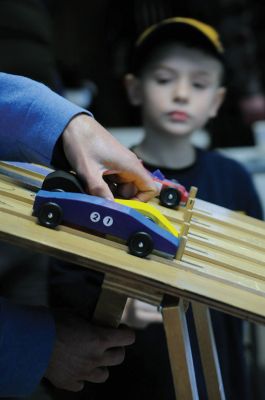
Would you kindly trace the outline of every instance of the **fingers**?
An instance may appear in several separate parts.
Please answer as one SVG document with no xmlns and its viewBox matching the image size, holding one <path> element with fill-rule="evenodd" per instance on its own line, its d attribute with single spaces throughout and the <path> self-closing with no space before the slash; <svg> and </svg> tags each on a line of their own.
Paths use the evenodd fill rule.
<svg viewBox="0 0 265 400">
<path fill-rule="evenodd" d="M 150 175 L 145 169 L 142 164 L 132 152 L 121 145 L 116 139 L 91 117 L 81 114 L 72 119 L 66 128 L 62 135 L 64 153 L 68 161 L 72 167 L 82 179 L 86 186 L 88 193 L 110 199 L 114 199 L 112 193 L 102 176 L 107 171 L 111 171 L 115 174 L 117 179 L 114 183 L 130 183 L 134 188 L 132 196 L 142 201 L 148 201 L 157 194 L 156 187 Z M 123 197 L 127 198 L 131 194 L 126 186 L 120 190 L 125 192 Z"/>
<path fill-rule="evenodd" d="M 105 382 L 109 375 L 108 367 L 114 366 L 123 362 L 125 355 L 124 347 L 132 344 L 135 340 L 135 335 L 133 330 L 123 327 L 116 329 L 103 327 L 92 325 L 84 319 L 70 313 L 54 310 L 54 314 L 56 326 L 57 337 L 49 364 L 45 374 L 46 378 L 57 387 L 76 392 L 82 390 L 84 385 L 84 381 L 94 382 L 96 383 Z"/>
<path fill-rule="evenodd" d="M 105 181 L 107 182 L 109 186 L 115 183 L 115 187 L 112 191 L 115 197 L 121 197 L 125 199 L 130 199 L 134 198 L 144 202 L 148 201 L 155 196 L 159 194 L 159 189 L 160 189 L 147 172 L 143 169 L 142 165 L 140 165 L 141 170 L 144 170 L 144 175 L 138 175 L 133 174 L 130 172 L 122 172 L 111 175 L 104 176 Z M 143 180 L 143 176 L 146 178 Z"/>
<path fill-rule="evenodd" d="M 155 183 L 149 175 L 149 174 L 145 172 L 140 175 L 129 175 L 129 179 L 127 180 L 125 175 L 124 183 L 121 186 L 120 190 L 120 194 L 125 198 L 135 198 L 143 202 L 147 202 L 153 198 L 153 197 L 157 196 L 159 192 L 157 187 Z M 121 173 L 121 181 L 123 177 Z"/>
<path fill-rule="evenodd" d="M 85 165 L 81 170 L 79 173 L 79 177 L 82 179 L 84 188 L 87 193 L 91 195 L 105 198 L 111 200 L 115 199 L 114 198 L 112 191 L 107 182 L 104 181 L 102 174 L 97 165 L 94 165 L 92 162 L 91 165 Z"/>
<path fill-rule="evenodd" d="M 100 330 L 101 338 L 103 342 L 102 345 L 103 346 L 105 350 L 113 348 L 117 348 L 126 346 L 131 345 L 135 342 L 135 334 L 133 330 L 128 328 L 111 329 L 105 328 L 99 328 Z"/>
<path fill-rule="evenodd" d="M 112 349 L 107 350 L 104 354 L 104 358 L 102 361 L 102 365 L 109 366 L 115 366 L 120 364 L 124 361 L 125 357 L 125 349 L 122 347 L 118 348 Z"/>
<path fill-rule="evenodd" d="M 144 178 L 138 180 L 137 178 L 134 182 L 134 183 L 138 190 L 135 196 L 138 200 L 145 202 L 147 202 L 157 195 L 158 195 L 158 191 L 157 187 L 155 183 L 149 175 L 150 174 L 146 174 L 145 173 Z"/>
<path fill-rule="evenodd" d="M 145 202 L 147 202 L 153 198 L 156 194 L 157 193 L 152 190 L 147 190 L 149 191 L 142 192 L 138 192 L 135 197 L 140 201 Z"/>
<path fill-rule="evenodd" d="M 97 367 L 91 372 L 87 375 L 84 375 L 82 379 L 85 381 L 87 381 L 95 383 L 102 383 L 106 381 L 108 379 L 109 375 L 109 371 L 108 367 L 115 366 L 120 364 L 124 361 L 125 355 L 125 349 L 123 348 L 118 348 L 114 349 L 111 349 L 106 351 L 103 356 L 102 359 L 98 360 L 98 362 L 99 366 Z"/>
<path fill-rule="evenodd" d="M 133 177 L 132 182 L 135 186 L 137 188 L 137 192 L 135 196 L 138 200 L 146 202 L 157 195 L 158 191 L 157 187 L 150 174 L 143 166 L 141 161 L 135 156 L 134 163 L 133 165 L 130 165 L 131 170 L 135 173 Z"/>
<path fill-rule="evenodd" d="M 55 386 L 60 389 L 66 390 L 74 392 L 78 392 L 83 390 L 84 388 L 85 383 L 84 381 L 68 380 L 56 384 Z"/>
<path fill-rule="evenodd" d="M 101 357 L 94 361 L 94 367 L 91 371 L 91 363 L 85 364 L 82 367 L 82 371 L 79 372 L 78 377 L 78 381 L 73 379 L 68 382 L 68 384 L 64 383 L 64 387 L 67 384 L 67 386 L 72 388 L 67 390 L 76 391 L 82 390 L 83 381 L 86 381 L 96 383 L 103 383 L 108 379 L 109 375 L 109 371 L 108 367 L 115 366 L 120 364 L 124 361 L 125 355 L 125 349 L 121 347 L 120 348 L 112 349 L 106 351 Z"/>
<path fill-rule="evenodd" d="M 106 182 L 100 176 L 100 178 L 96 180 L 94 179 L 90 179 L 90 180 L 86 182 L 85 190 L 90 194 L 94 196 L 102 197 L 106 199 L 112 200 L 115 198 L 114 197 L 110 188 Z"/>
<path fill-rule="evenodd" d="M 89 382 L 96 383 L 104 383 L 109 377 L 109 371 L 107 367 L 99 367 L 101 368 L 97 368 L 90 373 L 88 377 L 83 380 L 85 380 Z"/>
<path fill-rule="evenodd" d="M 115 197 L 120 197 L 126 199 L 131 199 L 137 196 L 137 189 L 133 183 L 125 183 L 123 184 L 117 185 L 115 193 L 114 192 Z"/>
</svg>

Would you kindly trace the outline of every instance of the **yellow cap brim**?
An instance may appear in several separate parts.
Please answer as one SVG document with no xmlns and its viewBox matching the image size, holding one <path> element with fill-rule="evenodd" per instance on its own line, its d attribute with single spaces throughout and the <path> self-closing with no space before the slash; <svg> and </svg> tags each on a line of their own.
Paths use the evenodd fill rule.
<svg viewBox="0 0 265 400">
<path fill-rule="evenodd" d="M 163 26 L 179 27 L 181 25 L 185 25 L 186 27 L 190 27 L 197 31 L 201 34 L 207 39 L 208 39 L 211 44 L 218 54 L 223 54 L 224 50 L 223 46 L 220 40 L 218 32 L 211 26 L 204 23 L 198 20 L 190 18 L 180 17 L 171 17 L 149 27 L 140 35 L 136 42 L 136 47 L 139 47 L 145 43 L 147 39 L 152 37 L 154 33 L 163 28 Z"/>
</svg>

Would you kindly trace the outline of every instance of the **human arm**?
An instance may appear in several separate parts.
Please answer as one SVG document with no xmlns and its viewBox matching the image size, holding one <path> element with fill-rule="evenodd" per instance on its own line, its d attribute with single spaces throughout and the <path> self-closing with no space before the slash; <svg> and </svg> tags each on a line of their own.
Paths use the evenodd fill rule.
<svg viewBox="0 0 265 400">
<path fill-rule="evenodd" d="M 127 197 L 136 196 L 139 200 L 147 201 L 155 195 L 157 190 L 151 178 L 135 155 L 123 146 L 115 139 L 85 110 L 75 105 L 53 92 L 45 86 L 29 79 L 13 75 L 0 73 L 0 107 L 1 111 L 0 128 L 0 137 L 1 141 L 0 156 L 1 160 L 12 160 L 33 162 L 48 165 L 54 164 L 57 168 L 67 165 L 80 175 L 91 194 L 114 198 L 103 177 L 103 173 L 107 170 L 117 171 L 112 178 L 121 190 L 121 194 Z"/>
<path fill-rule="evenodd" d="M 1 112 L 0 127 L 0 138 L 1 142 L 0 153 L 1 160 L 12 160 L 30 162 L 34 162 L 50 166 L 53 153 L 56 143 L 69 122 L 74 116 L 84 112 L 91 114 L 63 98 L 52 91 L 44 85 L 30 79 L 10 74 L 0 73 L 0 108 Z"/>
</svg>

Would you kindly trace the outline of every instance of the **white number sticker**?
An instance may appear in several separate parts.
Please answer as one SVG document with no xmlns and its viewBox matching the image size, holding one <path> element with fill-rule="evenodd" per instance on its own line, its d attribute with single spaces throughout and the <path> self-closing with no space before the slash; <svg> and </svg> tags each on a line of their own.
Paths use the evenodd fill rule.
<svg viewBox="0 0 265 400">
<path fill-rule="evenodd" d="M 101 218 L 100 214 L 97 212 L 92 212 L 90 215 L 90 220 L 93 222 L 99 222 Z"/>
<path fill-rule="evenodd" d="M 105 218 L 104 216 L 103 223 L 104 225 L 108 227 L 112 226 L 113 222 L 113 218 L 110 216 L 106 216 Z"/>
</svg>

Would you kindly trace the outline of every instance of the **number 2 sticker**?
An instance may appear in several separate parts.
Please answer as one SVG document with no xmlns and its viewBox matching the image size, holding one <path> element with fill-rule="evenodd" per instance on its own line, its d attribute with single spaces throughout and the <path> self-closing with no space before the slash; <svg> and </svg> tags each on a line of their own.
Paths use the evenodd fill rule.
<svg viewBox="0 0 265 400">
<path fill-rule="evenodd" d="M 90 215 L 90 220 L 93 222 L 99 222 L 101 218 L 100 214 L 97 212 L 92 212 Z"/>
</svg>

